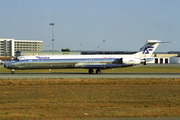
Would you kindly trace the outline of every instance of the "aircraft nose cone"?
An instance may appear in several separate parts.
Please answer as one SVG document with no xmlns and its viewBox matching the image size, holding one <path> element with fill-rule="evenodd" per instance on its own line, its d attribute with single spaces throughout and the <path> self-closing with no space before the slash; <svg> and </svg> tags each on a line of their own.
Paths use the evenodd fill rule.
<svg viewBox="0 0 180 120">
<path fill-rule="evenodd" d="M 6 68 L 8 68 L 8 63 L 5 63 L 4 66 Z"/>
</svg>

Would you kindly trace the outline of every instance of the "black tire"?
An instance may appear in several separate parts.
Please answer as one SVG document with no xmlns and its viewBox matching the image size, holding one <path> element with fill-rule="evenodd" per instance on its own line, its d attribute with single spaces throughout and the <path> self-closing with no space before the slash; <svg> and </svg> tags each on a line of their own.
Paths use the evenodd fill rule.
<svg viewBox="0 0 180 120">
<path fill-rule="evenodd" d="M 99 70 L 98 68 L 96 71 L 96 74 L 100 74 L 101 72 L 100 68 Z"/>
<path fill-rule="evenodd" d="M 88 73 L 89 71 L 89 74 L 92 74 L 94 72 L 93 69 L 89 69 Z"/>
</svg>

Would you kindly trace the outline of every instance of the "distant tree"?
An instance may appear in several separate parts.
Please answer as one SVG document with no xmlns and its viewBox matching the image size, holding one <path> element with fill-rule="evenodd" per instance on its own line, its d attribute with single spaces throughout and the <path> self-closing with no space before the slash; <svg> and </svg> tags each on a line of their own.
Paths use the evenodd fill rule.
<svg viewBox="0 0 180 120">
<path fill-rule="evenodd" d="M 62 52 L 71 52 L 70 49 L 66 48 L 67 49 L 61 49 Z"/>
</svg>

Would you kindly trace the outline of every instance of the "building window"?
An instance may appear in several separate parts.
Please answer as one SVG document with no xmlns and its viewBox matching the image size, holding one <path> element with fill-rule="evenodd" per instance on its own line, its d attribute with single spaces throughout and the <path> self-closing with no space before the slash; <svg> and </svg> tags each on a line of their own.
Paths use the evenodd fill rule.
<svg viewBox="0 0 180 120">
<path fill-rule="evenodd" d="M 160 58 L 160 62 L 162 65 L 163 62 L 163 58 Z"/>
<path fill-rule="evenodd" d="M 155 58 L 155 63 L 158 63 L 158 58 Z"/>
<path fill-rule="evenodd" d="M 166 64 L 168 64 L 168 58 L 166 58 L 165 61 Z"/>
</svg>

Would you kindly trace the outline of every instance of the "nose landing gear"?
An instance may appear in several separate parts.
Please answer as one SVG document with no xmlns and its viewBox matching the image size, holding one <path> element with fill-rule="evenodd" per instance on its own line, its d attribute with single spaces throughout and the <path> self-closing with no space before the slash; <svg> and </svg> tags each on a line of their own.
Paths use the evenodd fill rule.
<svg viewBox="0 0 180 120">
<path fill-rule="evenodd" d="M 15 72 L 14 68 L 13 70 L 12 68 L 11 73 L 14 74 Z"/>
</svg>

